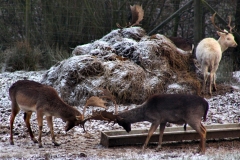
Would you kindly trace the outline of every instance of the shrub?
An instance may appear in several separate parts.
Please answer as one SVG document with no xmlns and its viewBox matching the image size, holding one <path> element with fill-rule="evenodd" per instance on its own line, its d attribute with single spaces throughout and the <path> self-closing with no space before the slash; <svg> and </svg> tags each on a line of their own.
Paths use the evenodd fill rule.
<svg viewBox="0 0 240 160">
<path fill-rule="evenodd" d="M 12 72 L 17 70 L 21 70 L 32 71 L 43 69 L 48 69 L 55 64 L 60 61 L 69 57 L 70 55 L 67 51 L 60 48 L 57 45 L 55 49 L 54 49 L 48 45 L 44 47 L 38 47 L 40 46 L 32 47 L 26 42 L 16 42 L 16 43 L 12 48 L 8 49 L 3 52 L 0 53 L 0 59 L 1 59 L 0 63 L 2 67 L 1 69 L 3 73 L 5 71 L 10 71 Z"/>
<path fill-rule="evenodd" d="M 6 56 L 5 54 L 6 60 L 6 66 L 7 66 L 6 70 L 8 71 L 25 70 L 30 71 L 37 70 L 39 67 L 39 59 L 41 55 L 40 50 L 38 49 L 32 49 L 29 44 L 30 43 L 18 41 L 20 42 L 16 42 L 16 44 L 10 51 Z"/>
</svg>

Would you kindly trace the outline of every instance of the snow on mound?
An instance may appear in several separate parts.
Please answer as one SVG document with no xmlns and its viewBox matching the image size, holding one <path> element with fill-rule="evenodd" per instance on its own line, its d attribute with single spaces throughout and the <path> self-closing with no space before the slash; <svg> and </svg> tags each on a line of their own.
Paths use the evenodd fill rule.
<svg viewBox="0 0 240 160">
<path fill-rule="evenodd" d="M 190 71 L 190 64 L 192 60 L 191 55 L 187 55 L 179 54 L 176 47 L 169 39 L 164 36 L 159 34 L 151 36 L 147 36 L 144 30 L 138 27 L 127 28 L 114 30 L 100 39 L 88 44 L 77 46 L 73 51 L 73 57 L 63 61 L 49 69 L 42 80 L 42 83 L 50 85 L 57 89 L 64 100 L 73 105 L 83 105 L 88 97 L 100 94 L 100 88 L 107 88 L 116 98 L 119 103 L 141 103 L 149 96 L 155 93 L 177 93 L 182 92 L 193 93 L 197 93 L 199 88 L 200 84 L 195 75 L 197 75 Z M 174 84 L 177 82 L 180 87 L 168 87 L 168 85 Z"/>
</svg>

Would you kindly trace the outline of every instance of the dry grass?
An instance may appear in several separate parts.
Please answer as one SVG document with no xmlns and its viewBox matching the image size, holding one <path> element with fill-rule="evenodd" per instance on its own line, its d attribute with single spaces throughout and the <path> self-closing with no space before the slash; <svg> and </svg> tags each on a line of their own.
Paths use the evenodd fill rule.
<svg viewBox="0 0 240 160">
<path fill-rule="evenodd" d="M 58 64 L 44 76 L 43 82 L 53 86 L 59 90 L 63 99 L 73 105 L 83 104 L 85 100 L 91 96 L 98 96 L 101 92 L 100 88 L 108 89 L 115 98 L 118 104 L 123 103 L 141 103 L 154 93 L 169 93 L 168 85 L 177 84 L 184 88 L 180 90 L 176 89 L 171 90 L 171 93 L 182 93 L 199 94 L 201 84 L 198 76 L 195 72 L 194 68 L 192 55 L 178 53 L 176 47 L 169 39 L 164 36 L 159 34 L 149 37 L 141 27 L 133 27 L 131 28 L 127 28 L 115 30 L 105 36 L 101 39 L 89 44 L 76 47 L 73 52 L 74 56 Z M 60 85 L 62 80 L 65 84 L 64 86 Z"/>
</svg>

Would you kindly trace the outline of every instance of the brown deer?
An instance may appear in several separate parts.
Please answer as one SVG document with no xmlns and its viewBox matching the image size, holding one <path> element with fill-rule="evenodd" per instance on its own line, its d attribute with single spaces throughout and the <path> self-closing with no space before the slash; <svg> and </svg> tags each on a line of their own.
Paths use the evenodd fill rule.
<svg viewBox="0 0 240 160">
<path fill-rule="evenodd" d="M 210 83 L 209 81 L 209 88 L 208 92 L 211 97 L 212 93 L 212 90 L 217 91 L 215 79 L 216 81 L 216 72 L 218 68 L 219 64 L 220 61 L 222 57 L 222 53 L 230 47 L 236 47 L 237 43 L 235 42 L 234 37 L 232 33 L 232 31 L 234 27 L 231 27 L 231 17 L 229 17 L 229 22 L 228 27 L 230 28 L 229 33 L 227 30 L 223 30 L 216 26 L 214 20 L 216 13 L 211 17 L 211 21 L 216 29 L 218 30 L 217 33 L 219 35 L 219 39 L 217 41 L 213 38 L 205 38 L 198 43 L 196 50 L 196 57 L 198 61 L 201 66 L 202 73 L 204 78 L 202 88 L 202 93 L 204 94 L 206 88 L 206 84 L 209 76 Z M 213 84 L 213 89 L 212 87 Z"/>
<path fill-rule="evenodd" d="M 34 143 L 38 143 L 39 147 L 43 147 L 41 139 L 42 134 L 43 118 L 44 114 L 46 117 L 47 123 L 50 129 L 52 141 L 55 146 L 59 146 L 55 139 L 53 128 L 52 116 L 60 118 L 66 122 L 65 130 L 66 132 L 73 128 L 81 123 L 83 119 L 83 115 L 75 108 L 67 104 L 58 96 L 57 92 L 53 87 L 42 84 L 34 81 L 24 80 L 19 80 L 11 86 L 9 90 L 9 94 L 12 104 L 11 103 L 12 109 L 10 120 L 10 144 L 14 146 L 13 137 L 13 126 L 14 120 L 20 109 L 24 110 L 24 120 L 28 129 L 31 138 Z M 30 124 L 30 120 L 32 112 L 36 112 L 39 130 L 38 140 L 36 140 L 33 134 Z M 87 102 L 85 106 L 96 105 L 93 103 L 89 103 Z M 100 107 L 106 108 L 103 103 Z M 89 101 L 90 102 L 93 97 L 91 97 Z"/>
<path fill-rule="evenodd" d="M 167 37 L 177 46 L 175 47 L 179 48 L 184 51 L 187 51 L 187 53 L 192 53 L 192 51 L 194 47 L 193 43 L 189 40 L 187 39 L 185 39 L 181 37 Z"/>
<path fill-rule="evenodd" d="M 209 106 L 207 101 L 203 98 L 199 96 L 195 95 L 173 94 L 157 94 L 152 96 L 146 101 L 141 105 L 136 108 L 115 115 L 111 112 L 103 111 L 95 112 L 93 116 L 83 121 L 82 124 L 84 127 L 84 124 L 87 120 L 92 119 L 111 121 L 117 122 L 121 126 L 128 132 L 132 131 L 131 130 L 131 124 L 137 122 L 148 121 L 152 123 L 145 142 L 141 150 L 144 151 L 148 144 L 149 140 L 160 124 L 160 130 L 159 143 L 157 149 L 158 150 L 162 149 L 161 148 L 163 133 L 167 122 L 171 123 L 180 124 L 189 124 L 200 136 L 200 143 L 198 152 L 205 153 L 206 129 L 201 123 L 202 117 L 205 122 Z"/>
</svg>

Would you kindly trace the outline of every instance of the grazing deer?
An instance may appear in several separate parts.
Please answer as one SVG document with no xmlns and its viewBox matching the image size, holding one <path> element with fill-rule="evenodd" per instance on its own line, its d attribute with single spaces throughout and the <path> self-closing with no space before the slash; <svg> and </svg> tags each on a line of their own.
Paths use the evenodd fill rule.
<svg viewBox="0 0 240 160">
<path fill-rule="evenodd" d="M 201 41 L 198 45 L 196 49 L 196 56 L 198 61 L 201 66 L 202 73 L 204 78 L 202 88 L 202 93 L 204 93 L 206 84 L 208 77 L 209 76 L 210 76 L 209 89 L 209 94 L 211 97 L 212 93 L 212 84 L 213 86 L 213 91 L 217 90 L 215 81 L 216 79 L 216 72 L 218 68 L 220 60 L 221 60 L 222 56 L 222 52 L 223 52 L 229 48 L 227 47 L 236 47 L 237 43 L 235 42 L 234 37 L 232 33 L 232 29 L 235 27 L 231 27 L 231 17 L 229 17 L 229 22 L 228 26 L 230 29 L 229 33 L 227 30 L 222 30 L 218 27 L 215 24 L 214 20 L 216 13 L 211 17 L 211 21 L 216 29 L 218 30 L 217 33 L 220 36 L 218 40 L 216 40 L 213 38 L 206 38 Z M 210 74 L 207 73 L 209 72 Z"/>
<path fill-rule="evenodd" d="M 206 129 L 201 123 L 202 117 L 205 122 L 209 106 L 207 101 L 203 98 L 196 95 L 171 94 L 170 94 L 158 94 L 154 95 L 141 105 L 136 108 L 115 115 L 111 112 L 104 111 L 96 112 L 90 118 L 83 120 L 82 124 L 84 128 L 84 124 L 87 120 L 92 119 L 111 121 L 117 122 L 121 126 L 128 132 L 132 131 L 131 130 L 131 124 L 137 122 L 148 121 L 152 123 L 146 140 L 141 150 L 144 151 L 152 135 L 160 124 L 160 130 L 159 143 L 157 149 L 158 150 L 162 149 L 161 148 L 163 133 L 167 122 L 171 123 L 180 124 L 188 124 L 200 135 L 200 139 L 199 152 L 205 153 Z"/>
<path fill-rule="evenodd" d="M 14 144 L 13 139 L 13 126 L 14 120 L 20 109 L 24 110 L 24 120 L 28 129 L 30 136 L 34 143 L 38 143 L 39 147 L 43 147 L 41 139 L 42 134 L 43 118 L 44 114 L 46 117 L 47 123 L 50 129 L 53 144 L 56 146 L 60 145 L 55 141 L 55 138 L 53 128 L 52 116 L 60 118 L 66 122 L 65 130 L 66 132 L 73 128 L 81 123 L 83 119 L 83 115 L 75 108 L 65 103 L 58 95 L 56 91 L 53 87 L 45 85 L 39 83 L 34 81 L 24 80 L 19 80 L 10 87 L 9 91 L 9 95 L 12 102 L 12 110 L 10 120 L 10 144 L 12 145 Z M 36 112 L 39 129 L 38 141 L 36 140 L 31 129 L 30 123 L 30 119 L 32 114 L 32 112 Z M 97 100 L 99 99 L 94 97 L 90 97 L 85 105 L 85 109 L 88 106 L 96 106 L 99 104 L 99 108 L 100 107 L 106 108 L 106 106 L 102 103 L 95 104 L 91 99 Z"/>
</svg>

